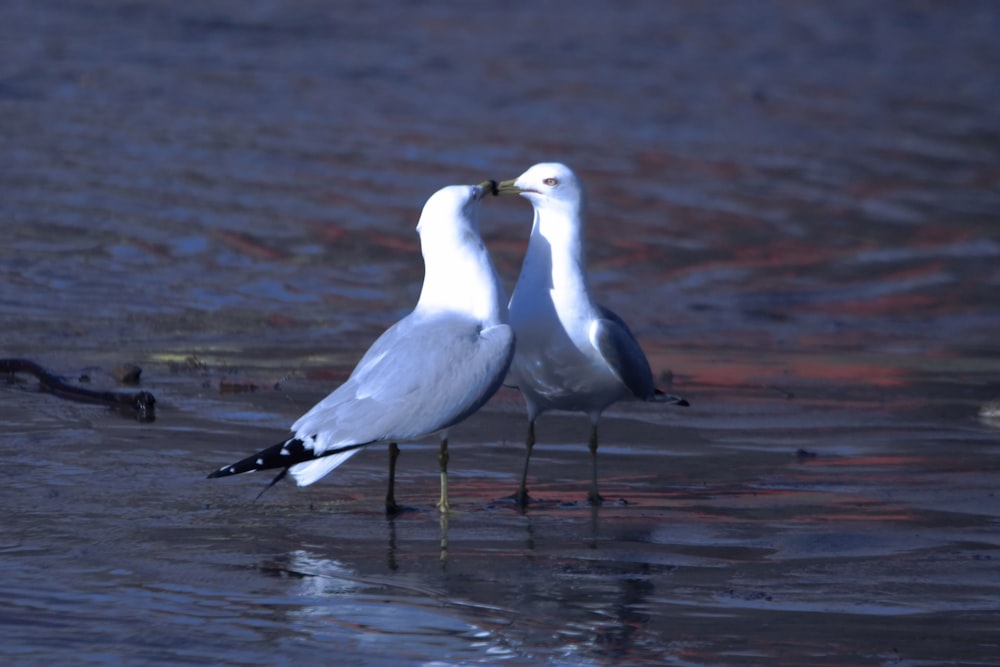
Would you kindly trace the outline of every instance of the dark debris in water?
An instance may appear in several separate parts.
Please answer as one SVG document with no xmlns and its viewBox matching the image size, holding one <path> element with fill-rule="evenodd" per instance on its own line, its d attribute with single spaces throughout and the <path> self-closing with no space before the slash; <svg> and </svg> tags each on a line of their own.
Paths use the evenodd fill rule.
<svg viewBox="0 0 1000 667">
<path fill-rule="evenodd" d="M 114 367 L 111 372 L 112 377 L 119 383 L 123 385 L 134 386 L 139 384 L 142 371 L 141 367 L 132 363 L 123 363 Z"/>
<path fill-rule="evenodd" d="M 142 422 L 150 422 L 155 420 L 155 398 L 152 393 L 147 391 L 131 392 L 121 392 L 94 390 L 70 384 L 61 377 L 49 371 L 39 364 L 29 359 L 10 358 L 0 360 L 0 372 L 11 374 L 23 373 L 33 375 L 38 379 L 40 390 L 66 400 L 105 405 L 115 409 L 125 416 L 133 417 Z M 84 376 L 87 383 L 91 379 Z"/>
<path fill-rule="evenodd" d="M 219 380 L 218 386 L 219 392 L 224 394 L 229 393 L 244 393 L 257 391 L 259 387 L 253 381 L 245 380 L 234 380 L 225 376 Z"/>
</svg>

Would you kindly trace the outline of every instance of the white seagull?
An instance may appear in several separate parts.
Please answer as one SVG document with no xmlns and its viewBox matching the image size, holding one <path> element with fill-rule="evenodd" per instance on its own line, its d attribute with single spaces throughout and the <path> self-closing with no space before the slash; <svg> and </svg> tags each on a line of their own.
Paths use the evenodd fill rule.
<svg viewBox="0 0 1000 667">
<path fill-rule="evenodd" d="M 585 412 L 592 422 L 589 445 L 592 461 L 592 478 L 588 498 L 593 505 L 601 502 L 597 481 L 598 422 L 602 413 L 610 404 L 623 399 L 663 402 L 686 407 L 688 401 L 657 390 L 647 358 L 626 324 L 618 315 L 591 299 L 585 268 L 584 231 L 584 196 L 581 184 L 572 170 L 560 163 L 542 163 L 533 166 L 516 179 L 498 183 L 497 194 L 517 194 L 529 200 L 534 207 L 534 220 L 526 256 L 509 304 L 509 316 L 518 342 L 507 382 L 520 390 L 526 402 L 528 421 L 524 467 L 516 500 L 523 507 L 529 500 L 526 485 L 529 460 L 535 442 L 534 421 L 549 409 Z"/>
<path fill-rule="evenodd" d="M 212 478 L 268 469 L 283 469 L 267 488 L 290 472 L 299 486 L 306 486 L 322 478 L 368 444 L 390 442 L 390 482 L 386 500 L 387 512 L 396 510 L 392 480 L 397 452 L 396 443 L 438 434 L 441 439 L 440 452 L 441 492 L 438 509 L 448 511 L 447 485 L 448 429 L 470 416 L 490 398 L 501 385 L 511 363 L 515 337 L 508 321 L 505 293 L 478 230 L 478 212 L 485 186 L 494 191 L 495 183 L 488 182 L 480 186 L 447 186 L 427 200 L 417 226 L 425 265 L 424 283 L 415 309 L 380 336 L 361 359 L 348 380 L 291 425 L 292 437 L 208 475 Z"/>
</svg>

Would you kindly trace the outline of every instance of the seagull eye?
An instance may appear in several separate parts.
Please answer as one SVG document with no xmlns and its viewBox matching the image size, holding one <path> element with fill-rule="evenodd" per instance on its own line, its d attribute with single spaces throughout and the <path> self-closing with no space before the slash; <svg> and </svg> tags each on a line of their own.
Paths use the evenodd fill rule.
<svg viewBox="0 0 1000 667">
<path fill-rule="evenodd" d="M 558 184 L 559 183 L 558 179 L 550 177 L 543 180 L 543 183 L 548 186 L 554 186 Z"/>
</svg>

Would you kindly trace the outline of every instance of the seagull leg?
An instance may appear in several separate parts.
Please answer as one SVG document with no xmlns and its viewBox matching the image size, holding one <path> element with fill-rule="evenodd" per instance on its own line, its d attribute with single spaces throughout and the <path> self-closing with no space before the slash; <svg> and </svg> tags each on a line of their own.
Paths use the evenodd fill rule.
<svg viewBox="0 0 1000 667">
<path fill-rule="evenodd" d="M 448 454 L 448 440 L 445 436 L 441 441 L 439 452 L 440 476 L 441 493 L 437 508 L 442 513 L 449 511 L 447 477 L 447 471 L 449 455 Z"/>
<path fill-rule="evenodd" d="M 388 486 L 385 501 L 385 510 L 387 515 L 394 515 L 400 513 L 403 508 L 397 504 L 394 495 L 395 472 L 396 464 L 399 454 L 399 448 L 397 442 L 389 442 L 389 463 Z"/>
<path fill-rule="evenodd" d="M 439 518 L 440 532 L 440 564 L 443 569 L 447 563 L 448 547 L 448 513 L 441 513 Z"/>
<path fill-rule="evenodd" d="M 592 464 L 592 472 L 591 487 L 588 495 L 588 499 L 591 504 L 596 505 L 602 503 L 603 499 L 598 492 L 597 471 L 598 428 L 596 424 L 593 424 L 588 445 L 591 454 Z"/>
<path fill-rule="evenodd" d="M 515 497 L 517 505 L 523 508 L 530 501 L 526 487 L 526 480 L 528 472 L 530 457 L 535 443 L 534 420 L 529 420 L 528 430 L 525 443 L 526 447 L 526 453 L 519 489 Z"/>
</svg>

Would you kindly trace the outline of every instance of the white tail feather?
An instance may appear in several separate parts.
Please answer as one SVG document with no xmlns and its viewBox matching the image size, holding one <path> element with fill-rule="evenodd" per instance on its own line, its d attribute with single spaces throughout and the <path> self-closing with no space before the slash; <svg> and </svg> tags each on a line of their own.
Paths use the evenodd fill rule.
<svg viewBox="0 0 1000 667">
<path fill-rule="evenodd" d="M 334 454 L 292 466 L 289 471 L 294 478 L 298 486 L 306 486 L 315 482 L 339 466 L 361 449 L 358 448 Z"/>
</svg>

